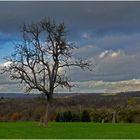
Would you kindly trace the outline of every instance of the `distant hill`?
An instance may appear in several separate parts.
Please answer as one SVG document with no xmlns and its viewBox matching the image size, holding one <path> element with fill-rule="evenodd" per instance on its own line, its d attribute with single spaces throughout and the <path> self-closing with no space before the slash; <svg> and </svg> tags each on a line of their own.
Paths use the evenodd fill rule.
<svg viewBox="0 0 140 140">
<path fill-rule="evenodd" d="M 140 91 L 129 91 L 131 92 L 127 92 L 113 93 L 54 93 L 54 97 L 58 97 L 69 98 L 67 97 L 76 98 L 74 97 L 78 98 L 76 97 L 81 98 L 85 98 L 86 95 L 86 98 L 90 98 L 94 97 L 95 99 L 95 96 L 123 96 L 127 97 L 125 96 L 130 97 L 140 97 Z M 42 96 L 42 94 L 38 94 L 30 93 L 31 94 L 23 93 L 0 93 L 0 97 L 9 98 L 32 98 L 40 96 Z"/>
<path fill-rule="evenodd" d="M 0 97 L 9 98 L 31 98 L 39 96 L 39 94 L 32 94 L 18 93 L 0 93 Z"/>
</svg>

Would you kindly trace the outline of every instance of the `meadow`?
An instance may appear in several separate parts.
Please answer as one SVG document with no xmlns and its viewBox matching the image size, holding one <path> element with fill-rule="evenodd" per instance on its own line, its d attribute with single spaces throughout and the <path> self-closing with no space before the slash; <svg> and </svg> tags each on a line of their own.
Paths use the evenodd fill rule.
<svg viewBox="0 0 140 140">
<path fill-rule="evenodd" d="M 0 139 L 36 139 L 34 138 L 41 139 L 135 139 L 133 138 L 138 139 L 140 138 L 140 132 L 139 134 L 140 129 L 140 125 L 138 124 L 132 124 L 120 123 L 116 124 L 106 123 L 103 124 L 99 123 L 95 123 L 91 122 L 87 123 L 64 123 L 50 122 L 48 127 L 47 128 L 40 126 L 38 122 L 29 122 L 25 121 L 27 122 L 0 122 Z"/>
</svg>

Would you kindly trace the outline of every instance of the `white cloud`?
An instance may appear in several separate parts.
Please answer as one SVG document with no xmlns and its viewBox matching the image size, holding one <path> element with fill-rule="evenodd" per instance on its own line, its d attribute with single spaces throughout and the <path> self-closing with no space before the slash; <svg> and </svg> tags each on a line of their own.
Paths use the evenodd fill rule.
<svg viewBox="0 0 140 140">
<path fill-rule="evenodd" d="M 99 58 L 103 58 L 107 56 L 113 58 L 120 57 L 126 54 L 121 50 L 116 51 L 110 50 L 106 50 L 104 51 L 99 54 Z"/>
<path fill-rule="evenodd" d="M 114 92 L 115 93 L 120 92 L 135 91 L 140 91 L 140 79 L 133 79 L 129 80 L 122 81 L 110 82 L 106 82 L 101 80 L 99 81 L 90 80 L 92 81 L 75 82 L 79 85 L 79 88 L 72 89 L 75 91 L 82 92 L 97 92 L 110 93 Z"/>
<path fill-rule="evenodd" d="M 110 52 L 109 50 L 107 50 L 103 51 L 103 52 L 99 54 L 99 58 L 102 58 Z"/>
<path fill-rule="evenodd" d="M 9 65 L 13 62 L 9 61 L 2 64 L 4 65 L 2 66 L 6 67 L 11 66 Z"/>
</svg>

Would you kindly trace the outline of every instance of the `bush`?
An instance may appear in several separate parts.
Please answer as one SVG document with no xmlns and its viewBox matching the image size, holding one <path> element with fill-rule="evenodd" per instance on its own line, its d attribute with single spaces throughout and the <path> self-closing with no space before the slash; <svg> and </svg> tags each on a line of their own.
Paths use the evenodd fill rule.
<svg viewBox="0 0 140 140">
<path fill-rule="evenodd" d="M 7 121 L 7 119 L 8 121 L 7 116 L 3 115 L 0 115 L 0 121 L 2 122 L 3 121 Z"/>
<path fill-rule="evenodd" d="M 60 112 L 57 113 L 55 121 L 58 122 L 81 122 L 79 121 L 86 122 L 90 122 L 91 120 L 90 121 L 90 116 L 88 112 L 89 111 L 84 110 L 82 113 L 82 115 L 79 113 L 71 113 L 71 111 L 67 111 L 63 112 L 60 113 Z"/>
<path fill-rule="evenodd" d="M 37 107 L 34 111 L 32 117 L 33 115 L 33 119 L 37 121 L 40 121 L 41 118 L 44 114 L 44 108 L 42 107 Z"/>
<path fill-rule="evenodd" d="M 93 123 L 94 122 L 101 122 L 102 120 L 100 113 L 96 111 L 97 112 L 92 112 L 91 114 Z"/>
<path fill-rule="evenodd" d="M 60 113 L 58 112 L 56 116 L 56 117 L 55 121 L 58 122 L 60 122 Z"/>
<path fill-rule="evenodd" d="M 80 114 L 73 113 L 72 116 L 72 122 L 80 122 L 81 120 Z"/>
<path fill-rule="evenodd" d="M 81 120 L 83 122 L 90 122 L 91 120 L 90 121 L 90 116 L 88 111 L 84 110 L 82 113 Z"/>
<path fill-rule="evenodd" d="M 58 122 L 64 122 L 65 121 L 64 117 L 63 113 L 64 114 L 63 112 L 61 113 L 58 112 L 56 116 L 56 117 L 55 121 Z"/>
<path fill-rule="evenodd" d="M 16 112 L 12 114 L 10 118 L 10 120 L 15 121 L 20 120 L 22 118 L 22 114 L 17 112 Z"/>
<path fill-rule="evenodd" d="M 113 114 L 112 116 L 112 110 L 108 109 L 106 109 L 102 108 L 102 109 L 95 110 L 92 112 L 90 114 L 91 117 L 93 122 L 112 122 L 112 118 Z"/>
<path fill-rule="evenodd" d="M 66 111 L 63 113 L 64 121 L 65 122 L 71 122 L 72 118 L 72 114 L 71 111 Z"/>
<path fill-rule="evenodd" d="M 61 112 L 59 112 L 57 113 L 55 121 L 58 122 L 80 122 L 81 121 L 80 114 L 72 113 L 70 112 L 72 111 L 66 111 L 64 112 L 59 113 Z"/>
<path fill-rule="evenodd" d="M 125 110 L 119 113 L 119 122 L 122 122 L 133 123 L 131 122 L 135 123 L 139 123 L 140 121 L 140 110 L 138 109 L 127 109 L 129 110 Z"/>
</svg>

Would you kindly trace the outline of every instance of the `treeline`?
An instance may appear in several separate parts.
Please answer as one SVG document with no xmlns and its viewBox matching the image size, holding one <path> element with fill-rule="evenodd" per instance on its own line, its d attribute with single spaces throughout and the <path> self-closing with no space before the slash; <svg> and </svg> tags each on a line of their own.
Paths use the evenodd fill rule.
<svg viewBox="0 0 140 140">
<path fill-rule="evenodd" d="M 119 97 L 114 96 L 110 97 L 106 96 L 107 97 L 102 97 L 102 96 L 98 98 L 93 96 L 93 101 L 95 102 L 92 102 L 92 98 L 90 96 L 90 101 L 88 102 L 89 97 L 87 98 L 83 98 L 84 96 L 80 98 L 73 97 L 67 98 L 58 98 L 53 100 L 51 105 L 50 114 L 50 119 L 51 121 L 64 122 L 90 122 L 88 121 L 104 123 L 105 122 L 127 122 L 132 123 L 130 122 L 140 123 L 140 106 L 139 102 L 140 98 L 123 98 L 119 95 L 121 99 L 120 101 Z M 43 97 L 37 97 L 39 98 L 34 98 L 26 99 L 18 98 L 14 99 L 2 98 L 0 100 L 0 121 L 40 121 L 43 117 L 46 103 Z M 107 106 L 103 105 L 108 101 L 108 105 Z M 114 99 L 116 102 L 113 104 Z M 99 100 L 103 100 L 100 103 Z M 110 99 L 112 99 L 112 103 L 111 101 Z"/>
<path fill-rule="evenodd" d="M 123 123 L 121 122 L 130 123 L 140 123 L 140 109 L 138 108 L 134 108 L 136 109 L 125 109 L 119 112 L 116 112 L 116 115 L 114 115 L 114 110 L 102 109 L 95 110 L 91 111 L 83 110 L 82 113 L 70 111 L 58 112 L 52 112 L 50 117 L 51 121 L 62 122 L 91 122 L 108 123 Z M 0 115 L 0 121 L 40 121 L 44 114 L 43 109 L 39 108 L 41 109 L 36 108 L 32 113 L 30 112 L 15 111 L 15 112 L 7 114 L 4 114 Z M 113 121 L 113 118 L 115 118 L 115 121 Z"/>
<path fill-rule="evenodd" d="M 89 112 L 86 110 L 85 110 L 81 113 L 77 113 L 69 111 L 59 112 L 57 114 L 55 121 L 58 122 L 89 122 L 93 121 L 91 122 L 106 123 L 140 123 L 140 109 L 138 108 L 132 109 L 133 108 L 129 109 L 125 109 L 118 112 L 113 111 L 115 110 L 103 109 L 94 110 L 90 112 Z"/>
</svg>

